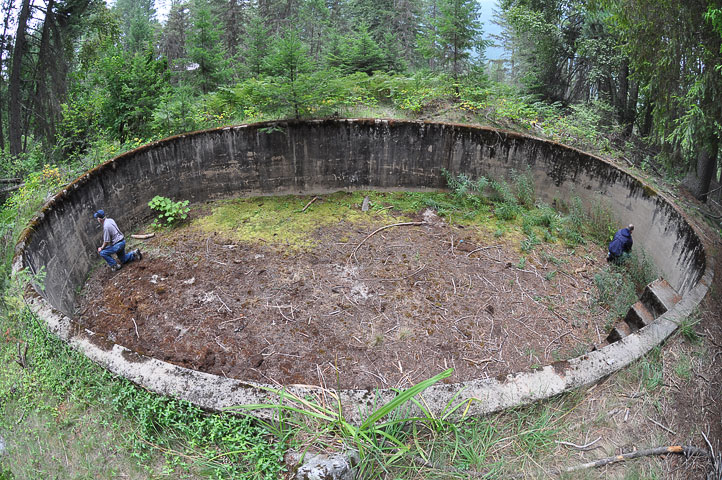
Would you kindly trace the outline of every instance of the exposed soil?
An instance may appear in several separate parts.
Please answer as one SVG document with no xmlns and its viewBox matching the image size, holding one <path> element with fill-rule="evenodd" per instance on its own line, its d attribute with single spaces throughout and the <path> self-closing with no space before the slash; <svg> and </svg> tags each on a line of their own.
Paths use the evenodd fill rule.
<svg viewBox="0 0 722 480">
<path fill-rule="evenodd" d="M 503 375 L 576 356 L 603 341 L 606 312 L 592 309 L 593 272 L 605 263 L 603 250 L 591 244 L 571 250 L 561 245 L 539 245 L 522 260 L 518 240 L 511 234 L 498 238 L 481 228 L 449 225 L 429 210 L 419 212 L 414 220 L 424 224 L 395 226 L 367 236 L 389 221 L 369 227 L 343 223 L 314 232 L 316 246 L 301 253 L 278 245 L 241 243 L 217 234 L 210 236 L 192 225 L 160 233 L 139 245 L 144 253 L 143 261 L 127 264 L 118 273 L 99 267 L 86 283 L 77 312 L 80 325 L 132 350 L 192 369 L 245 380 L 285 384 L 321 384 L 341 388 L 405 387 L 453 366 L 452 382 Z M 203 206 L 192 213 L 197 217 L 208 210 Z"/>
</svg>

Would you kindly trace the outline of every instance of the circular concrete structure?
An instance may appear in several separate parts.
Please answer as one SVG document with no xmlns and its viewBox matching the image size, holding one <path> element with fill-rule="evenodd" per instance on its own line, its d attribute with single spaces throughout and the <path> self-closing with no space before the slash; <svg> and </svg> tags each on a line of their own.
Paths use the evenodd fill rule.
<svg viewBox="0 0 722 480">
<path fill-rule="evenodd" d="M 181 398 L 211 410 L 276 400 L 260 385 L 194 371 L 137 354 L 90 331 L 82 330 L 72 321 L 75 295 L 98 260 L 95 250 L 98 231 L 91 215 L 96 208 L 106 208 L 128 231 L 145 223 L 151 215 L 146 203 L 156 194 L 199 202 L 242 195 L 311 194 L 348 189 L 395 189 L 444 188 L 442 168 L 455 175 L 463 173 L 471 177 L 505 178 L 513 171 L 532 170 L 537 195 L 546 202 L 579 196 L 587 207 L 604 203 L 622 223 L 635 223 L 635 243 L 646 248 L 661 274 L 679 295 L 679 302 L 652 322 L 623 339 L 591 353 L 530 372 L 519 372 L 503 378 L 470 381 L 459 384 L 435 384 L 422 394 L 432 410 L 440 412 L 450 403 L 468 402 L 467 414 L 481 414 L 545 398 L 594 382 L 634 361 L 668 337 L 702 300 L 712 280 L 712 267 L 707 265 L 704 248 L 694 230 L 672 204 L 637 179 L 600 158 L 557 144 L 515 133 L 464 125 L 364 119 L 259 123 L 197 132 L 152 143 L 110 160 L 82 176 L 49 201 L 20 238 L 13 269 L 45 270 L 45 285 L 35 287 L 36 295 L 28 295 L 30 304 L 53 332 L 105 368 L 153 391 Z M 348 420 L 358 420 L 359 413 L 394 397 L 394 390 L 346 390 L 337 392 Z M 319 391 L 313 387 L 287 386 L 295 394 L 314 394 Z"/>
</svg>

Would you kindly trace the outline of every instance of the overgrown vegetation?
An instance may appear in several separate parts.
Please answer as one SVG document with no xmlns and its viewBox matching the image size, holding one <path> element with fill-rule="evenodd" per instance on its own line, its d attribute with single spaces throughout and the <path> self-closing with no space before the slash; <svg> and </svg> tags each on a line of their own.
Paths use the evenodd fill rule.
<svg viewBox="0 0 722 480">
<path fill-rule="evenodd" d="M 87 169 L 149 141 L 177 133 L 234 123 L 295 117 L 372 116 L 445 119 L 520 130 L 606 155 L 628 158 L 643 171 L 656 171 L 675 183 L 684 175 L 694 194 L 705 200 L 722 172 L 717 166 L 720 103 L 712 100 L 719 86 L 721 8 L 697 2 L 555 2 L 501 1 L 498 18 L 510 59 L 485 64 L 483 34 L 475 1 L 401 2 L 392 9 L 382 2 L 300 3 L 290 10 L 285 2 L 174 2 L 164 23 L 158 21 L 151 1 L 117 0 L 111 8 L 103 2 L 48 2 L 43 9 L 28 0 L 3 2 L 3 28 L 0 38 L 0 176 L 19 186 L 0 209 L 0 287 L 2 291 L 0 392 L 0 436 L 8 441 L 12 460 L 2 459 L 0 478 L 107 477 L 191 476 L 277 478 L 284 442 L 304 444 L 321 431 L 320 448 L 338 441 L 327 428 L 295 419 L 303 433 L 294 439 L 244 418 L 203 413 L 190 405 L 155 396 L 103 371 L 56 340 L 26 310 L 10 272 L 10 263 L 20 231 L 48 197 Z M 545 404 L 488 419 L 470 419 L 458 424 L 428 418 L 418 423 L 400 417 L 386 422 L 383 433 L 404 444 L 380 443 L 365 465 L 371 475 L 411 476 L 419 471 L 442 477 L 458 474 L 435 466 L 443 464 L 493 477 L 529 466 L 548 448 L 560 421 L 573 405 Z M 528 255 L 547 242 L 562 242 L 571 249 L 589 240 L 604 248 L 617 226 L 603 204 L 584 212 L 580 198 L 537 205 L 528 172 L 515 172 L 509 181 L 447 176 L 451 193 L 374 196 L 372 208 L 414 212 L 428 206 L 453 223 L 483 222 L 498 237 L 520 233 L 519 250 Z M 636 250 L 625 264 L 608 266 L 596 275 L 596 300 L 612 317 L 621 315 L 653 273 L 645 254 Z M 251 202 L 223 206 L 238 216 L 221 215 L 223 228 L 237 228 L 232 219 L 268 220 Z M 657 351 L 638 364 L 644 385 L 656 389 L 661 381 Z M 679 331 L 690 343 L 699 340 L 691 318 Z M 26 367 L 18 366 L 18 346 L 28 345 Z M 181 218 L 187 205 L 176 205 L 165 220 Z M 276 212 L 296 212 L 304 206 L 289 201 Z M 258 236 L 280 232 L 279 224 L 267 223 Z M 545 260 L 560 266 L 565 261 L 541 252 Z M 361 203 L 357 194 L 338 202 Z M 301 229 L 298 237 L 283 240 L 303 245 Z M 328 214 L 320 203 L 312 211 Z M 508 451 L 520 456 L 509 462 Z"/>
<path fill-rule="evenodd" d="M 166 197 L 160 196 L 156 196 L 147 204 L 151 209 L 159 212 L 158 216 L 153 223 L 153 228 L 159 228 L 162 226 L 174 226 L 186 219 L 190 210 L 189 206 L 189 200 L 174 201 Z"/>
</svg>

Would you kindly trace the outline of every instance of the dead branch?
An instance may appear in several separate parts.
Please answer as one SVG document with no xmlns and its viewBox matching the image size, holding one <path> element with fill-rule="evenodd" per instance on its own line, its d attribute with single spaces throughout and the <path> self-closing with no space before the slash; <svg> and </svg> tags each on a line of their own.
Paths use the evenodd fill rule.
<svg viewBox="0 0 722 480">
<path fill-rule="evenodd" d="M 131 318 L 131 319 L 133 323 L 135 328 L 135 332 L 138 339 L 139 339 L 139 334 L 137 324 L 134 318 Z"/>
<path fill-rule="evenodd" d="M 573 443 L 569 442 L 561 441 L 555 441 L 555 443 L 562 445 L 568 446 L 574 448 L 578 450 L 586 451 L 592 449 L 591 447 L 599 441 L 602 437 L 600 435 L 599 437 L 592 441 L 584 445 L 577 445 Z M 594 447 L 597 448 L 599 447 Z"/>
<path fill-rule="evenodd" d="M 146 234 L 133 234 L 132 233 L 131 238 L 138 239 L 147 239 L 152 238 L 156 235 L 153 233 L 148 233 Z"/>
<path fill-rule="evenodd" d="M 676 435 L 676 432 L 658 422 L 654 420 L 650 417 L 647 417 L 647 419 L 664 430 L 673 435 Z"/>
<path fill-rule="evenodd" d="M 301 213 L 305 212 L 310 206 L 312 204 L 319 199 L 318 198 L 317 196 L 314 196 L 305 206 L 301 211 Z"/>
<path fill-rule="evenodd" d="M 562 469 L 561 472 L 568 473 L 591 468 L 596 468 L 608 465 L 646 456 L 650 456 L 670 454 L 683 454 L 686 456 L 703 456 L 709 458 L 710 456 L 708 451 L 692 446 L 684 446 L 674 445 L 640 450 L 610 457 L 603 458 L 595 461 Z"/>
<path fill-rule="evenodd" d="M 27 363 L 26 356 L 28 348 L 28 344 L 24 342 L 24 349 L 21 349 L 21 343 L 23 342 L 18 342 L 17 345 L 18 353 L 18 357 L 15 361 L 24 369 L 28 368 L 27 367 Z"/>
<path fill-rule="evenodd" d="M 467 257 L 471 256 L 472 254 L 476 252 L 493 248 L 498 248 L 501 246 L 499 245 L 493 245 L 495 246 L 490 246 L 480 247 L 473 250 L 467 253 Z"/>
<path fill-rule="evenodd" d="M 357 251 L 364 243 L 374 235 L 386 229 L 399 226 L 418 226 L 426 224 L 426 222 L 401 222 L 403 223 L 398 223 L 384 226 L 379 228 L 370 234 L 366 237 L 354 248 L 353 252 L 349 255 L 348 262 L 350 262 L 352 258 L 354 258 Z"/>
</svg>

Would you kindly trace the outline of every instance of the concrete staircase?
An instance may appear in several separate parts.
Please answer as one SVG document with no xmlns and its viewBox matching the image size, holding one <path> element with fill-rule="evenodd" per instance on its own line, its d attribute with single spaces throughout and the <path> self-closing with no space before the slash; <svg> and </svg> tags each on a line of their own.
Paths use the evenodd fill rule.
<svg viewBox="0 0 722 480">
<path fill-rule="evenodd" d="M 648 325 L 671 308 L 681 300 L 681 296 L 674 290 L 666 280 L 660 278 L 647 285 L 639 300 L 631 307 L 623 320 L 616 323 L 606 338 L 606 342 L 611 344 Z"/>
</svg>

